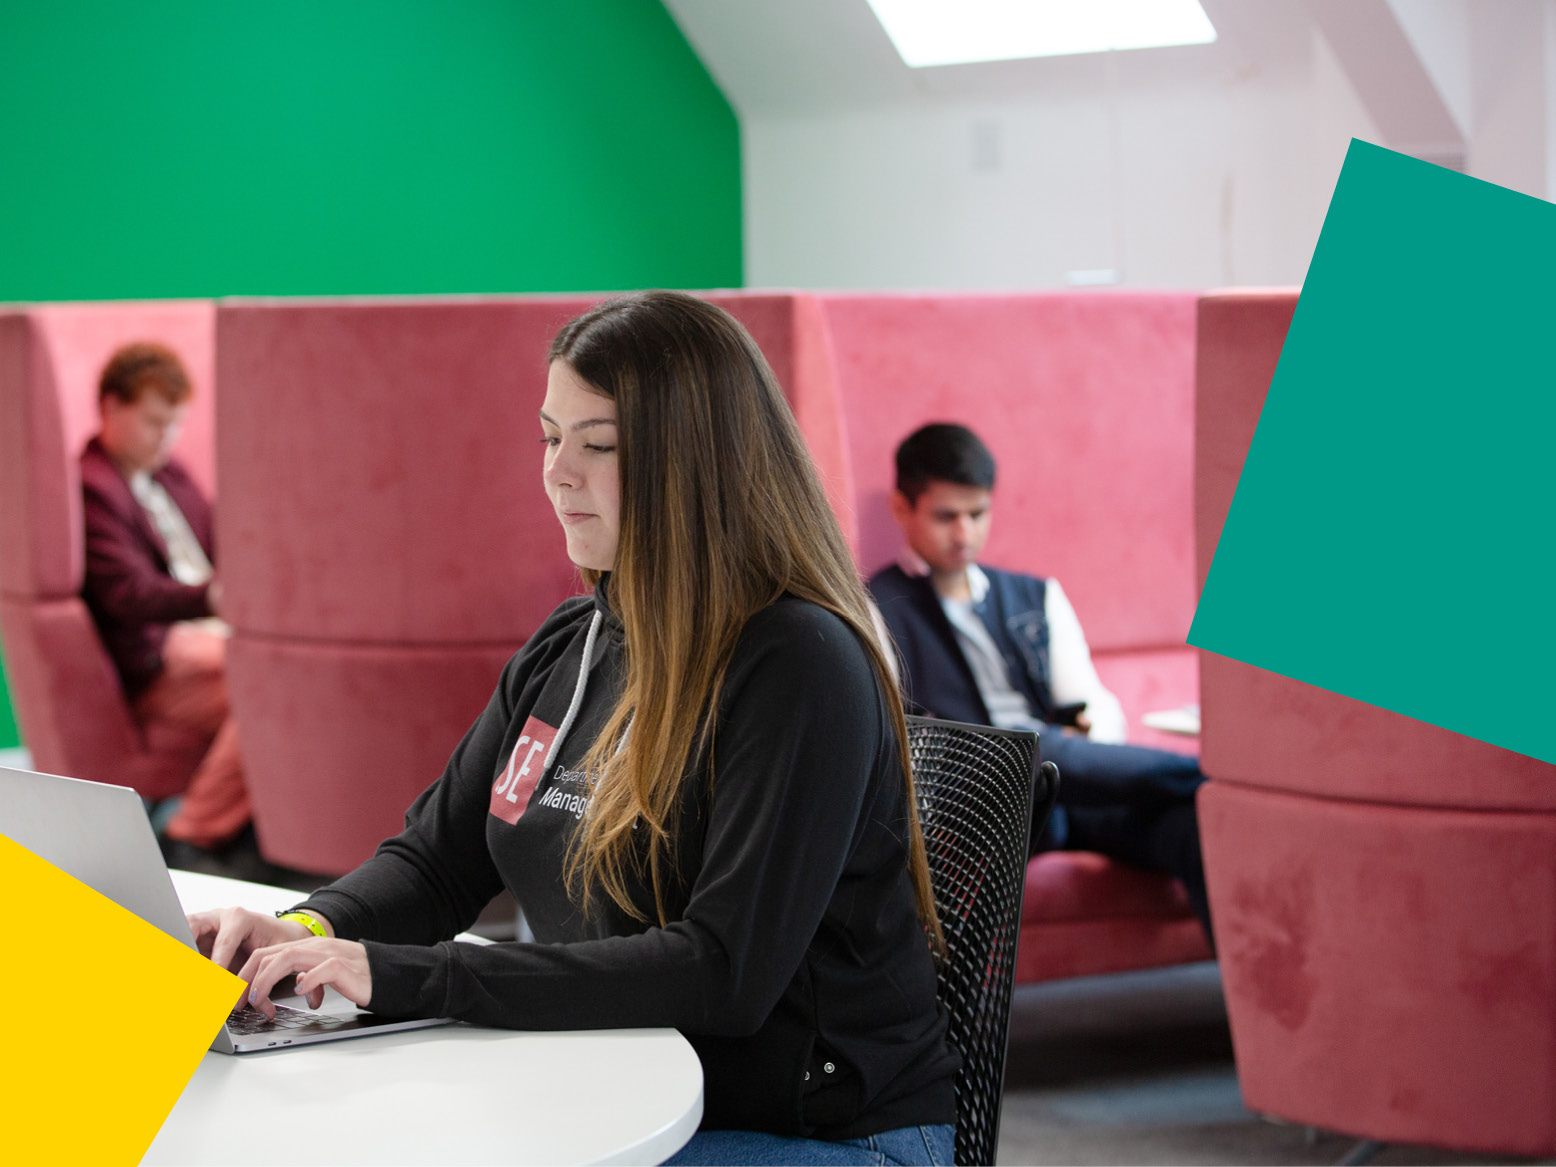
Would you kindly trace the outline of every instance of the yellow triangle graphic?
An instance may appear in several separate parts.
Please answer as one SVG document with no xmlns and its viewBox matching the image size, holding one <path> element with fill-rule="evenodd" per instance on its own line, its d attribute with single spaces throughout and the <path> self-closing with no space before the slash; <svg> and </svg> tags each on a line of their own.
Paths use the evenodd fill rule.
<svg viewBox="0 0 1556 1167">
<path fill-rule="evenodd" d="M 0 880 L 16 913 L 7 927 L 4 959 L 0 959 L 0 999 L 6 1003 L 0 1085 L 4 1116 L 0 1123 L 0 1162 L 110 1165 L 139 1163 L 243 988 L 241 980 L 5 836 L 0 836 Z M 114 1014 L 139 1019 L 108 1040 Z"/>
</svg>

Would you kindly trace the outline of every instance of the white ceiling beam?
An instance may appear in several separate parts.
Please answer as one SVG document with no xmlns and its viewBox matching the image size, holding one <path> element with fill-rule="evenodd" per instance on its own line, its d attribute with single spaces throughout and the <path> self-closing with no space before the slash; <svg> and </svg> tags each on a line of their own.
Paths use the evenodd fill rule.
<svg viewBox="0 0 1556 1167">
<path fill-rule="evenodd" d="M 1468 139 L 1473 137 L 1474 115 L 1474 84 L 1472 54 L 1472 0 L 1388 0 L 1389 6 L 1432 80 L 1460 132 Z"/>
<path fill-rule="evenodd" d="M 1466 151 L 1466 136 L 1433 76 L 1388 0 L 1306 0 L 1309 12 L 1385 140 L 1379 145 L 1462 168 Z"/>
<path fill-rule="evenodd" d="M 1544 11 L 1544 48 L 1546 95 L 1545 109 L 1546 189 L 1543 196 L 1549 201 L 1556 202 L 1556 2 L 1547 0 Z"/>
<path fill-rule="evenodd" d="M 917 101 L 1001 100 L 1095 92 L 1103 82 L 1108 54 L 1004 61 L 914 69 L 905 65 L 866 0 L 663 0 L 667 8 L 740 117 L 822 116 L 863 108 Z M 1200 0 L 1220 36 L 1217 44 L 1125 51 L 1118 66 L 1149 76 L 1207 77 L 1249 69 L 1264 73 L 1307 64 L 1313 24 L 1301 0 Z"/>
</svg>

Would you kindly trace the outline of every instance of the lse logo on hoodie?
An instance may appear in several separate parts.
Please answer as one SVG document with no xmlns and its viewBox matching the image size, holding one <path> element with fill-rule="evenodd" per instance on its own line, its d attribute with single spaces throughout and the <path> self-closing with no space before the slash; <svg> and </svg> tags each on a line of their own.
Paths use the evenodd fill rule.
<svg viewBox="0 0 1556 1167">
<path fill-rule="evenodd" d="M 506 766 L 499 774 L 493 786 L 489 809 L 491 814 L 512 825 L 516 823 L 523 812 L 541 776 L 546 756 L 556 734 L 556 729 L 531 716 L 527 720 Z"/>
</svg>

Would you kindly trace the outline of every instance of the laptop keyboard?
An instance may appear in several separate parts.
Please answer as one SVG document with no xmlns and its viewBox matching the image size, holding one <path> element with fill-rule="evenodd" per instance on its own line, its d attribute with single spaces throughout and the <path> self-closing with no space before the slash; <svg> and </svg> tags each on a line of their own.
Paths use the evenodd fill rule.
<svg viewBox="0 0 1556 1167">
<path fill-rule="evenodd" d="M 280 1005 L 275 1005 L 276 1015 L 273 1021 L 256 1008 L 245 1005 L 231 1011 L 227 1023 L 228 1030 L 234 1034 L 249 1035 L 271 1032 L 280 1029 L 294 1029 L 303 1027 L 334 1028 L 353 1020 L 352 1018 L 315 1013 Z"/>
</svg>

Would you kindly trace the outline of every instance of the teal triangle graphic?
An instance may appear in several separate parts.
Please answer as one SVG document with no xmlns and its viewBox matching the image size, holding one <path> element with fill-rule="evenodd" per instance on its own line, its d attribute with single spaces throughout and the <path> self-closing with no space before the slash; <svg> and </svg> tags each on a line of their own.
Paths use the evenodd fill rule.
<svg viewBox="0 0 1556 1167">
<path fill-rule="evenodd" d="M 1556 205 L 1354 140 L 1343 167 L 1189 636 L 1190 644 L 1547 762 L 1556 762 L 1556 597 L 1556 353 Z"/>
</svg>

